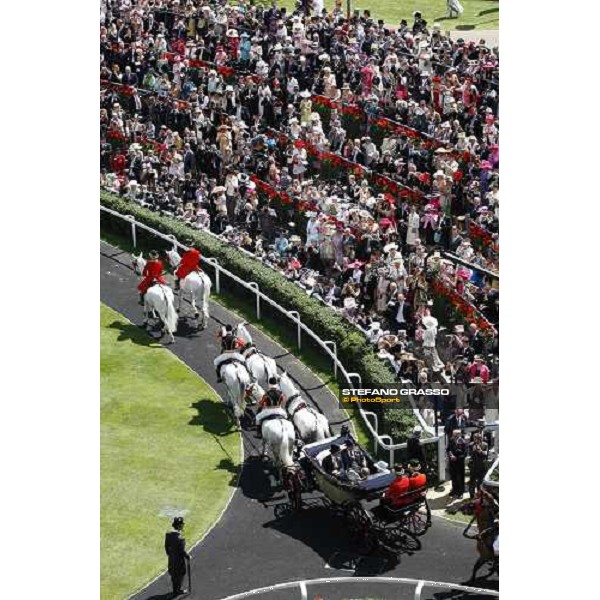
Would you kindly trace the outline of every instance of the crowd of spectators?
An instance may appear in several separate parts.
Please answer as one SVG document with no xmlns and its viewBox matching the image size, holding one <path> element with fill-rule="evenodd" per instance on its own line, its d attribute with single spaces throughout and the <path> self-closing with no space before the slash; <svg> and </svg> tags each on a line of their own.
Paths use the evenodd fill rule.
<svg viewBox="0 0 600 600">
<path fill-rule="evenodd" d="M 298 3 L 295 10 L 202 0 L 107 0 L 102 6 L 100 31 L 101 125 L 101 185 L 137 203 L 217 235 L 262 259 L 362 328 L 399 374 L 420 382 L 439 372 L 452 381 L 488 380 L 497 376 L 496 351 L 499 189 L 498 116 L 498 48 L 451 38 L 417 12 L 412 23 L 387 24 L 373 19 L 368 11 L 346 17 L 339 2 L 334 11 Z M 439 357 L 438 321 L 431 314 L 435 298 L 460 316 L 445 334 Z M 417 349 L 428 371 L 413 367 Z"/>
</svg>

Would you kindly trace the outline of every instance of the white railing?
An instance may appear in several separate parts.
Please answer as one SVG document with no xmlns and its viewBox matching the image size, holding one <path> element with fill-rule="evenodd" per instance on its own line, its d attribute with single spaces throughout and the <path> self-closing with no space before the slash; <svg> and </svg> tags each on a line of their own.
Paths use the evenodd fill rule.
<svg viewBox="0 0 600 600">
<path fill-rule="evenodd" d="M 478 596 L 499 597 L 499 592 L 497 591 L 454 584 L 404 578 L 384 577 L 341 577 L 328 579 L 324 578 L 311 580 L 282 583 L 245 592 L 226 597 L 220 600 L 240 600 L 273 593 L 283 590 L 298 590 L 298 600 L 309 600 L 308 591 L 309 586 L 324 586 L 331 585 L 339 588 L 340 584 L 366 584 L 370 586 L 391 585 L 396 588 L 414 586 L 413 600 L 424 600 L 423 592 L 428 587 L 439 591 L 444 590 L 458 591 L 473 594 Z M 408 596 L 402 596 L 408 600 Z M 377 592 L 373 590 L 373 595 Z"/>
<path fill-rule="evenodd" d="M 221 276 L 226 276 L 255 295 L 257 319 L 260 320 L 261 308 L 261 302 L 266 302 L 296 325 L 297 329 L 297 347 L 301 348 L 303 331 L 308 336 L 331 358 L 334 374 L 340 373 L 347 384 L 352 387 L 361 387 L 362 379 L 358 373 L 348 372 L 337 356 L 337 346 L 335 341 L 329 340 L 323 341 L 318 335 L 302 322 L 300 314 L 296 311 L 287 310 L 261 291 L 256 283 L 243 280 L 220 265 L 217 259 L 202 256 L 202 261 L 211 266 L 215 271 L 215 288 L 219 294 Z M 406 448 L 406 442 L 394 444 L 390 435 L 378 434 L 378 417 L 376 413 L 365 410 L 359 405 L 358 410 L 366 427 L 373 437 L 375 453 L 378 447 L 388 453 L 390 466 L 394 465 L 395 451 Z M 100 210 L 131 223 L 132 246 L 137 247 L 137 240 L 136 229 L 140 228 L 172 244 L 178 249 L 187 250 L 186 246 L 182 244 L 172 235 L 160 232 L 138 221 L 132 215 L 125 215 L 101 205 Z M 436 443 L 438 447 L 438 476 L 441 482 L 446 479 L 446 457 L 444 435 L 423 439 L 421 444 L 431 444 Z M 415 416 L 421 423 L 425 425 L 418 410 L 414 409 Z M 371 417 L 374 421 L 375 428 L 371 422 Z"/>
</svg>

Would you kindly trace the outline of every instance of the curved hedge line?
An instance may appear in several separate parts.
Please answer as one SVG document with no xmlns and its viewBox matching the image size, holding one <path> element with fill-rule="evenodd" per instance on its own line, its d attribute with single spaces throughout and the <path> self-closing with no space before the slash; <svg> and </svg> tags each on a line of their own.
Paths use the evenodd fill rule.
<svg viewBox="0 0 600 600">
<path fill-rule="evenodd" d="M 276 271 L 257 260 L 243 254 L 231 246 L 189 226 L 176 219 L 164 216 L 126 200 L 113 193 L 100 191 L 101 205 L 124 214 L 129 214 L 139 221 L 165 234 L 172 234 L 180 241 L 190 238 L 194 239 L 203 253 L 208 257 L 216 258 L 222 266 L 244 280 L 257 282 L 261 291 L 288 310 L 296 310 L 300 313 L 302 321 L 322 339 L 335 341 L 337 345 L 338 357 L 350 372 L 359 372 L 364 382 L 382 383 L 395 381 L 395 376 L 391 369 L 374 354 L 373 347 L 368 340 L 338 313 L 325 307 L 322 303 L 306 295 L 303 290 Z M 130 224 L 103 212 L 101 216 L 101 227 L 129 236 L 130 232 Z"/>
</svg>

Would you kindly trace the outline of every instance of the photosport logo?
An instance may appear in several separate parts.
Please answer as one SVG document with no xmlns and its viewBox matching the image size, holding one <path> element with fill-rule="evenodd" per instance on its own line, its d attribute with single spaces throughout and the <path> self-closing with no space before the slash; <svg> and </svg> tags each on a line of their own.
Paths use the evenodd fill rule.
<svg viewBox="0 0 600 600">
<path fill-rule="evenodd" d="M 490 385 L 482 384 L 454 384 L 432 383 L 417 385 L 411 382 L 401 383 L 363 384 L 358 387 L 346 387 L 340 389 L 339 398 L 340 407 L 347 409 L 367 405 L 383 405 L 387 408 L 410 409 L 417 404 L 419 408 L 428 408 L 439 409 L 443 407 L 457 407 L 462 406 L 469 407 L 473 404 L 477 404 L 482 408 L 497 408 L 498 404 L 497 390 Z"/>
</svg>

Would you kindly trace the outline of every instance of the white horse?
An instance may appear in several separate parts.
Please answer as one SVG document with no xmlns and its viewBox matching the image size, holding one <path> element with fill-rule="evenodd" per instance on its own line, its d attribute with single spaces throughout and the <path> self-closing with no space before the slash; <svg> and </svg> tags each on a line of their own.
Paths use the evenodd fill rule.
<svg viewBox="0 0 600 600">
<path fill-rule="evenodd" d="M 155 284 L 149 288 L 144 296 L 144 325 L 148 325 L 150 313 L 155 319 L 157 314 L 163 324 L 163 333 L 168 333 L 171 343 L 175 342 L 174 334 L 177 330 L 178 318 L 174 303 L 174 296 L 173 292 L 169 286 L 161 284 Z M 141 276 L 146 265 L 146 261 L 143 257 L 143 253 L 141 251 L 138 257 L 132 254 L 133 265 L 136 273 Z"/>
<path fill-rule="evenodd" d="M 177 311 L 180 312 L 182 299 L 183 294 L 189 294 L 194 314 L 194 318 L 197 320 L 201 312 L 203 321 L 199 324 L 200 329 L 205 329 L 208 323 L 209 317 L 209 298 L 212 285 L 210 279 L 204 271 L 198 272 L 195 271 L 188 274 L 184 279 L 180 281 L 180 287 L 178 297 Z M 171 267 L 175 270 L 178 266 L 181 260 L 180 256 L 175 245 L 166 253 Z M 201 306 L 198 311 L 197 303 Z"/>
<path fill-rule="evenodd" d="M 245 366 L 241 363 L 236 361 L 225 365 L 221 369 L 221 377 L 227 389 L 227 396 L 226 403 L 232 411 L 235 419 L 240 425 L 240 420 L 245 413 L 246 409 L 246 399 L 251 398 L 254 402 L 258 402 L 264 394 L 264 389 L 257 382 L 252 380 L 251 376 Z"/>
<path fill-rule="evenodd" d="M 264 418 L 260 421 L 263 443 L 263 455 L 266 455 L 266 448 L 268 447 L 273 457 L 274 462 L 277 467 L 284 468 L 294 466 L 293 454 L 295 441 L 295 431 L 293 425 L 287 418 L 283 409 L 276 408 L 274 409 L 265 409 L 257 416 Z M 269 413 L 278 414 L 283 418 L 277 418 L 265 420 Z"/>
<path fill-rule="evenodd" d="M 252 376 L 263 388 L 267 388 L 269 379 L 277 376 L 277 365 L 273 359 L 259 352 L 253 344 L 252 338 L 244 323 L 239 323 L 234 331 L 237 338 L 243 340 L 246 345 L 246 349 L 242 352 L 246 361 L 246 365 Z"/>
<path fill-rule="evenodd" d="M 281 376 L 279 383 L 280 388 L 286 398 L 286 409 L 298 431 L 303 442 L 310 443 L 323 440 L 331 435 L 328 421 L 325 416 L 305 402 L 289 376 L 284 372 Z"/>
</svg>

